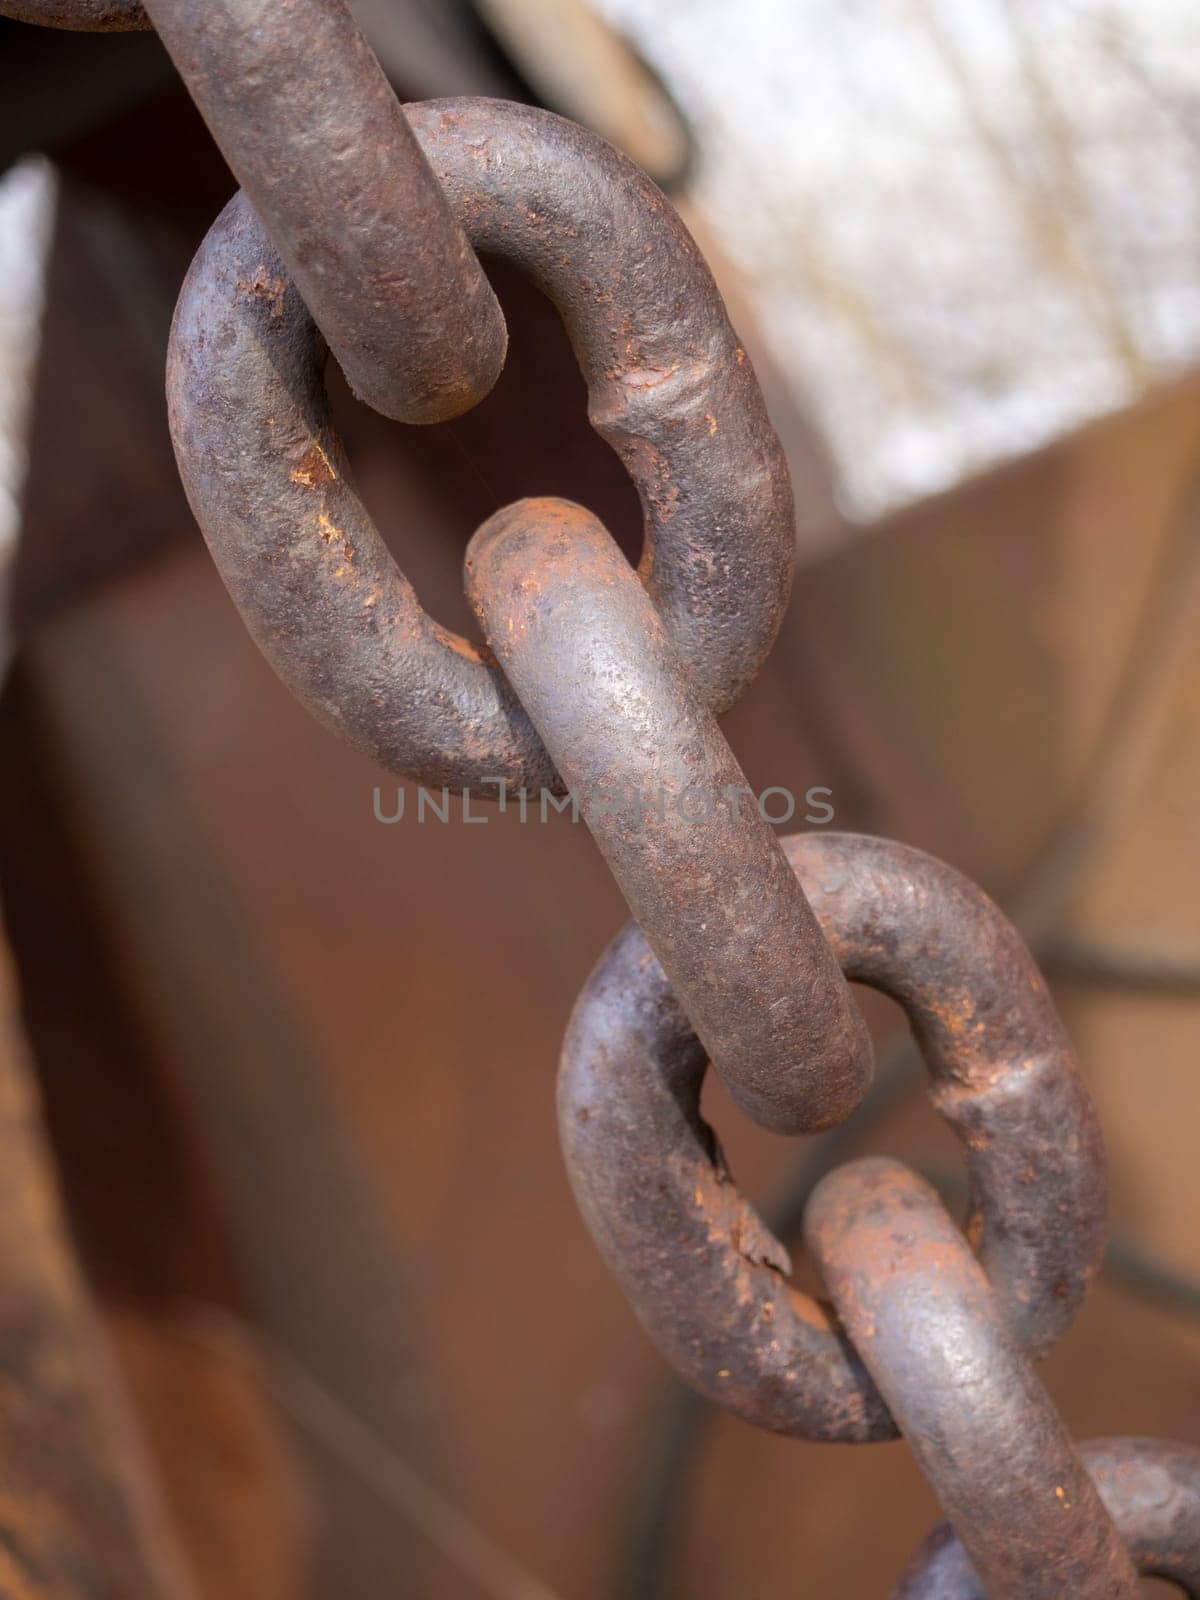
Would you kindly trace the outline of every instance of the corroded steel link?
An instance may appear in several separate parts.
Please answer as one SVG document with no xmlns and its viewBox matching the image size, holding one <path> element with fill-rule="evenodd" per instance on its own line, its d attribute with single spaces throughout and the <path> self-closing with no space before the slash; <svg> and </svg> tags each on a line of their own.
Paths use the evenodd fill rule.
<svg viewBox="0 0 1200 1600">
<path fill-rule="evenodd" d="M 156 27 L 223 154 L 251 200 L 355 393 L 386 415 L 418 424 L 448 419 L 467 411 L 490 391 L 505 361 L 506 332 L 501 309 L 427 162 L 375 56 L 342 0 L 152 0 L 144 7 L 136 0 L 0 0 L 0 14 L 43 25 L 89 31 L 124 31 Z M 265 267 L 255 281 L 267 297 L 281 293 L 279 272 L 271 279 Z"/>
<path fill-rule="evenodd" d="M 534 108 L 487 99 L 429 101 L 407 107 L 410 120 L 473 245 L 520 266 L 558 308 L 587 384 L 589 421 L 624 463 L 640 495 L 646 533 L 639 573 L 702 699 L 718 715 L 732 705 L 755 676 L 777 634 L 788 601 L 794 566 L 794 506 L 787 464 L 747 353 L 736 338 L 709 268 L 671 202 L 631 160 L 577 124 Z"/>
<path fill-rule="evenodd" d="M 718 1072 L 743 1111 L 763 1125 L 784 1132 L 811 1132 L 841 1122 L 861 1100 L 871 1076 L 871 1042 L 857 1006 L 770 825 L 765 821 L 714 716 L 698 699 L 644 587 L 602 525 L 586 511 L 559 499 L 523 501 L 494 515 L 473 537 L 465 562 L 467 592 L 487 640 L 542 738 Z"/>
<path fill-rule="evenodd" d="M 885 1402 L 821 1305 L 789 1287 L 790 1259 L 736 1189 L 699 1107 L 705 1054 L 641 932 L 631 924 L 610 945 L 578 1001 L 568 1030 L 559 1077 L 559 1126 L 572 1185 L 590 1230 L 648 1332 L 679 1372 L 709 1397 L 760 1427 L 807 1437 L 851 1441 L 888 1438 L 896 1431 Z M 848 977 L 885 991 L 905 1007 L 933 1077 L 933 1103 L 964 1143 L 973 1200 L 969 1229 L 1008 1323 L 1027 1350 L 1039 1352 L 1068 1326 L 1101 1260 L 1106 1234 L 1107 1186 L 1103 1148 L 1092 1104 L 1043 982 L 1014 928 L 982 891 L 933 858 L 898 843 L 856 836 L 806 834 L 783 842 L 824 932 Z"/>
<path fill-rule="evenodd" d="M 388 551 L 357 494 L 340 441 L 331 428 L 323 377 L 324 343 L 245 195 L 238 194 L 218 217 L 192 265 L 176 309 L 168 355 L 167 394 L 172 440 L 185 490 L 220 573 L 259 647 L 288 687 L 318 719 L 392 770 L 429 785 L 473 786 L 487 799 L 493 779 L 535 788 L 560 786 L 550 759 L 499 670 L 474 646 L 429 618 Z"/>
<path fill-rule="evenodd" d="M 1136 1570 L 1051 1400 L 1017 1343 L 981 1267 L 933 1188 L 898 1162 L 877 1158 L 846 1164 L 820 1182 L 805 1212 L 805 1237 L 845 1331 L 872 1376 L 993 1600 L 1137 1600 L 1140 1591 Z"/>
<path fill-rule="evenodd" d="M 1173 1582 L 1192 1600 L 1200 1600 L 1200 1450 L 1185 1444 L 1146 1438 L 1115 1438 L 1088 1442 L 1078 1450 L 1140 1574 Z M 893 1593 L 892 1600 L 988 1600 L 988 1595 L 964 1548 L 948 1525 L 942 1524 L 926 1539 Z"/>
<path fill-rule="evenodd" d="M 116 32 L 148 30 L 153 26 L 139 0 L 0 0 L 0 15 L 37 25 L 75 31 Z"/>
<path fill-rule="evenodd" d="M 749 683 L 774 639 L 786 605 L 794 557 L 793 508 L 787 469 L 748 359 L 737 344 L 708 268 L 667 199 L 630 162 L 598 138 L 549 113 L 496 101 L 463 100 L 410 107 L 411 120 L 471 242 L 522 267 L 558 306 L 588 381 L 591 422 L 623 458 L 642 496 L 646 543 L 639 572 L 701 699 L 719 712 Z M 350 482 L 323 391 L 321 338 L 246 200 L 238 196 L 219 218 L 192 267 L 177 310 L 168 363 L 168 395 L 177 459 L 194 512 L 250 630 L 285 682 L 318 716 L 393 770 L 432 784 L 559 787 L 551 761 L 492 660 L 430 620 L 387 552 Z"/>
<path fill-rule="evenodd" d="M 503 365 L 507 337 L 499 305 L 419 146 L 382 69 L 343 0 L 148 0 L 146 9 L 199 109 L 356 394 L 388 416 L 412 422 L 433 422 L 461 414 L 489 392 Z M 253 280 L 269 299 L 280 292 L 264 268 Z"/>
</svg>

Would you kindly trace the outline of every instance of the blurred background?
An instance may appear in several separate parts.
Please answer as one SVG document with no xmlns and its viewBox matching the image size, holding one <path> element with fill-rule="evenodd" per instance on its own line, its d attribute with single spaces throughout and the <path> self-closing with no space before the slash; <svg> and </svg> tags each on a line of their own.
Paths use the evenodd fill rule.
<svg viewBox="0 0 1200 1600">
<path fill-rule="evenodd" d="M 25 1301 L 0 1282 L 5 1496 L 39 1507 L 22 1538 L 45 1554 L 43 1467 L 71 1502 L 77 1438 L 120 1442 L 129 1497 L 177 1591 L 225 1600 L 408 1595 L 467 1600 L 711 1600 L 884 1595 L 937 1510 L 903 1445 L 847 1450 L 769 1438 L 687 1396 L 647 1342 L 584 1232 L 564 1177 L 554 1124 L 553 1079 L 566 1015 L 623 908 L 584 830 L 566 820 L 383 824 L 397 785 L 308 719 L 256 653 L 212 567 L 175 478 L 161 385 L 167 328 L 183 271 L 233 183 L 154 36 L 58 33 L 0 21 L 0 497 L 5 683 L 0 708 L 0 883 L 12 965 L 0 1111 L 7 1129 L 0 1281 L 39 1248 L 27 1291 L 76 1337 L 88 1378 L 68 1403 L 30 1356 Z M 1200 1443 L 1200 834 L 1200 14 L 1191 0 L 594 0 L 354 0 L 359 20 L 404 98 L 483 93 L 549 104 L 627 148 L 669 192 L 710 258 L 788 451 L 797 495 L 800 575 L 780 644 L 726 728 L 753 787 L 830 788 L 836 826 L 891 834 L 944 856 L 1001 898 L 1042 959 L 1101 1109 L 1114 1173 L 1114 1243 L 1108 1270 L 1044 1373 L 1077 1436 L 1148 1432 Z M 512 339 L 494 395 L 455 424 L 407 431 L 357 406 L 331 371 L 337 415 L 368 506 L 432 614 L 471 632 L 457 571 L 469 533 L 498 506 L 525 494 L 562 494 L 591 506 L 636 553 L 639 509 L 617 461 L 586 426 L 582 386 L 553 310 L 520 278 L 495 271 Z M 782 1141 L 747 1128 L 711 1089 L 708 1104 L 743 1186 L 787 1238 L 820 1164 L 873 1150 L 913 1160 L 961 1204 L 958 1154 L 925 1100 L 897 1013 L 872 997 L 881 1090 L 827 1141 Z"/>
</svg>

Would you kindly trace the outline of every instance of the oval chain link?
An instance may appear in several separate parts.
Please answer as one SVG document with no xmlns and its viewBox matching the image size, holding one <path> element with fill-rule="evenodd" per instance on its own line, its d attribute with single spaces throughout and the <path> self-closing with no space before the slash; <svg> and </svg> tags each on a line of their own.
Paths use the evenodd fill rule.
<svg viewBox="0 0 1200 1600">
<path fill-rule="evenodd" d="M 0 13 L 13 19 L 41 26 L 74 31 L 103 32 L 147 31 L 153 27 L 140 0 L 2 0 Z"/>
<path fill-rule="evenodd" d="M 714 1135 L 699 1113 L 706 1054 L 639 929 L 631 923 L 610 945 L 582 993 L 568 1028 L 559 1075 L 559 1125 L 569 1177 L 587 1225 L 645 1328 L 677 1371 L 712 1400 L 760 1427 L 804 1437 L 859 1443 L 895 1436 L 895 1424 L 882 1397 L 825 1308 L 789 1285 L 790 1260 L 736 1188 Z M 1107 1167 L 1094 1108 L 1043 982 L 1016 931 L 984 893 L 941 862 L 907 846 L 864 836 L 821 834 L 789 837 L 783 847 L 848 978 L 882 990 L 905 1008 L 931 1074 L 933 1104 L 964 1144 L 973 1207 L 968 1229 L 1014 1337 L 1036 1355 L 1067 1329 L 1100 1263 L 1107 1230 Z"/>
<path fill-rule="evenodd" d="M 1044 1387 L 1017 1343 L 985 1275 L 938 1196 L 924 1180 L 895 1161 L 876 1159 L 847 1163 L 823 1180 L 809 1201 L 804 1234 L 845 1331 L 878 1387 L 993 1600 L 1059 1600 L 1066 1594 L 1090 1600 L 1137 1600 L 1141 1590 L 1131 1559 Z"/>
<path fill-rule="evenodd" d="M 525 501 L 496 514 L 474 536 L 466 556 L 467 591 L 490 645 L 553 759 L 712 1062 L 741 1108 L 760 1124 L 780 1132 L 811 1132 L 840 1123 L 859 1103 L 870 1082 L 871 1048 L 864 1022 L 800 886 L 713 715 L 696 695 L 651 599 L 610 535 L 591 514 L 564 501 Z"/>
<path fill-rule="evenodd" d="M 416 140 L 391 86 L 344 0 L 148 0 L 145 8 L 114 0 L 0 0 L 0 13 L 63 27 L 115 30 L 154 26 L 238 182 L 254 207 L 355 394 L 387 416 L 416 423 L 446 420 L 467 411 L 490 391 L 504 363 L 507 335 L 499 304 Z M 264 263 L 260 293 L 274 295 Z"/>
<path fill-rule="evenodd" d="M 733 703 L 756 673 L 783 620 L 794 564 L 793 504 L 787 467 L 750 363 L 737 341 L 706 265 L 671 205 L 634 165 L 598 138 L 547 112 L 499 102 L 462 100 L 410 107 L 413 125 L 471 242 L 523 270 L 558 307 L 587 382 L 591 423 L 623 459 L 641 497 L 646 540 L 639 573 L 701 699 L 719 714 Z M 540 739 L 491 657 L 431 621 L 393 561 L 359 500 L 327 412 L 320 334 L 244 197 L 227 206 L 199 252 L 180 296 L 168 360 L 168 401 L 177 460 L 190 501 L 227 586 L 262 650 L 299 699 L 390 769 L 431 785 L 562 788 Z"/>
<path fill-rule="evenodd" d="M 1191 1600 L 1200 1600 L 1200 1449 L 1183 1443 L 1145 1438 L 1114 1438 L 1085 1442 L 1078 1450 L 1139 1573 L 1175 1584 Z M 925 1541 L 894 1591 L 891 1600 L 990 1600 L 966 1551 L 947 1524 L 941 1524 Z"/>
</svg>

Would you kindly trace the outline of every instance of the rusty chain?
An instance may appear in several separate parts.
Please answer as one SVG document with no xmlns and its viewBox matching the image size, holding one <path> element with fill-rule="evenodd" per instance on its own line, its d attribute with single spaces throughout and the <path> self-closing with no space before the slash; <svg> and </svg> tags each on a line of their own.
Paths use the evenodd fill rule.
<svg viewBox="0 0 1200 1600">
<path fill-rule="evenodd" d="M 843 1329 L 886 1400 L 989 1594 L 1051 1600 L 1066 1594 L 1137 1600 L 1137 1572 L 1047 1393 L 1015 1337 L 1006 1309 L 933 1189 L 915 1174 L 893 1161 L 874 1159 L 844 1165 L 823 1181 L 809 1202 L 805 1238 L 824 1278 Z"/>
<path fill-rule="evenodd" d="M 389 768 L 425 784 L 575 798 L 634 914 L 589 978 L 568 1028 L 557 1088 L 562 1149 L 584 1220 L 650 1336 L 682 1375 L 720 1405 L 765 1429 L 851 1443 L 905 1435 L 949 1517 L 915 1556 L 894 1600 L 1135 1596 L 1140 1571 L 1200 1596 L 1200 1452 L 1158 1441 L 1110 1440 L 1075 1448 L 1030 1363 L 1068 1328 L 1100 1263 L 1107 1232 L 1106 1158 L 1093 1106 L 1040 974 L 1014 928 L 981 891 L 942 863 L 896 842 L 844 834 L 775 839 L 715 721 L 751 682 L 780 626 L 792 578 L 791 483 L 754 374 L 703 259 L 669 202 L 629 160 L 576 125 L 528 107 L 472 99 L 401 107 L 341 0 L 0 0 L 3 13 L 56 27 L 157 29 L 242 187 L 204 241 L 182 290 L 170 341 L 166 392 L 178 465 L 194 512 L 233 600 L 278 675 L 319 719 Z M 591 423 L 623 460 L 642 501 L 645 549 L 636 574 L 589 511 L 559 500 L 527 500 L 497 513 L 471 540 L 464 577 L 486 646 L 453 636 L 428 617 L 370 521 L 331 423 L 322 373 L 330 349 L 361 399 L 403 421 L 447 419 L 480 400 L 504 363 L 505 324 L 474 251 L 514 262 L 557 306 L 586 379 Z M 710 1060 L 745 1113 L 779 1132 L 817 1131 L 843 1122 L 869 1087 L 871 1044 L 846 980 L 879 989 L 903 1006 L 930 1072 L 933 1105 L 962 1142 L 971 1186 L 966 1238 L 917 1175 L 879 1158 L 838 1167 L 810 1197 L 804 1233 L 832 1303 L 793 1290 L 788 1255 L 740 1195 L 699 1105 Z"/>
</svg>

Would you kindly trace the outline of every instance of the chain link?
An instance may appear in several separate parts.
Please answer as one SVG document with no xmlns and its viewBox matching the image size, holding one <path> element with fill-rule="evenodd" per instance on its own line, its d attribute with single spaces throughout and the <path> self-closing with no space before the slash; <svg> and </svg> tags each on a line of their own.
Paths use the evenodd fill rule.
<svg viewBox="0 0 1200 1600">
<path fill-rule="evenodd" d="M 793 505 L 787 469 L 750 364 L 734 336 L 710 273 L 670 204 L 636 168 L 601 140 L 549 113 L 493 101 L 444 101 L 408 108 L 414 127 L 471 242 L 526 272 L 558 307 L 584 373 L 592 424 L 625 462 L 641 498 L 646 525 L 641 577 L 700 698 L 717 713 L 728 708 L 751 680 L 779 630 L 794 563 Z M 194 512 L 242 616 L 280 675 L 308 706 L 392 770 L 432 785 L 479 786 L 500 778 L 517 789 L 562 788 L 536 731 L 489 656 L 431 621 L 386 551 L 355 491 L 323 397 L 323 340 L 252 209 L 240 196 L 222 213 L 197 257 L 177 308 L 168 361 L 168 400 L 177 460 Z"/>
<path fill-rule="evenodd" d="M 216 141 L 255 210 L 355 393 L 385 415 L 412 422 L 442 421 L 469 409 L 490 390 L 504 362 L 507 335 L 498 303 L 372 50 L 341 0 L 149 0 L 147 11 Z"/>
<path fill-rule="evenodd" d="M 809 905 L 711 712 L 697 699 L 650 598 L 607 531 L 587 512 L 561 501 L 525 501 L 494 516 L 473 538 L 466 559 L 467 590 L 487 639 L 581 810 L 650 946 L 670 976 L 681 1004 L 737 1103 L 755 1120 L 780 1132 L 811 1132 L 838 1123 L 856 1107 L 870 1083 L 871 1057 L 867 1031 Z"/>
<path fill-rule="evenodd" d="M 632 923 L 611 944 L 582 994 L 568 1028 L 558 1083 L 559 1124 L 569 1175 L 586 1222 L 644 1325 L 679 1373 L 713 1400 L 758 1426 L 807 1438 L 860 1442 L 893 1437 L 896 1426 L 883 1399 L 824 1307 L 790 1287 L 788 1252 L 767 1231 L 734 1184 L 715 1138 L 698 1113 L 706 1055 L 640 931 Z M 896 843 L 857 835 L 795 835 L 783 844 L 842 968 L 852 980 L 880 989 L 905 1007 L 933 1078 L 933 1104 L 964 1144 L 972 1200 L 970 1234 L 1016 1338 L 1039 1354 L 1068 1327 L 1100 1262 L 1106 1233 L 1107 1189 L 1103 1149 L 1093 1107 L 1044 985 L 1014 929 L 982 892 L 930 856 Z"/>
<path fill-rule="evenodd" d="M 1085 1595 L 1095 1600 L 1137 1600 L 1139 1585 L 1131 1560 L 1043 1385 L 1013 1336 L 1001 1302 L 932 1187 L 894 1161 L 877 1159 L 847 1163 L 822 1181 L 810 1201 L 805 1220 L 806 1241 L 821 1271 L 844 1330 L 874 1379 L 986 1588 L 998 1600 L 1061 1600 L 1062 1595 Z"/>
<path fill-rule="evenodd" d="M 0 13 L 13 19 L 47 27 L 73 31 L 106 32 L 145 31 L 153 26 L 139 0 L 4 0 Z"/>
<path fill-rule="evenodd" d="M 1119 1438 L 1088 1442 L 1079 1447 L 1081 1457 L 1140 1574 L 1174 1583 L 1192 1600 L 1200 1600 L 1200 1450 L 1187 1445 L 1155 1439 Z M 929 1535 L 894 1592 L 891 1600 L 988 1600 L 988 1595 L 965 1549 L 945 1523 Z"/>
</svg>

